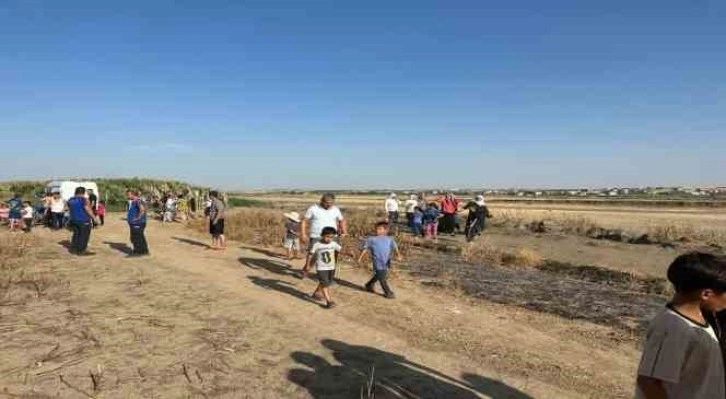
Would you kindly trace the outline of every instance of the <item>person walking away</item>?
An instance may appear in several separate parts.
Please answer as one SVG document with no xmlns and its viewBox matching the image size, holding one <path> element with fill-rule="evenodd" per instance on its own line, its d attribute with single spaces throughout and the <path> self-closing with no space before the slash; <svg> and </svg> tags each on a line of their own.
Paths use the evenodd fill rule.
<svg viewBox="0 0 726 399">
<path fill-rule="evenodd" d="M 440 212 L 438 208 L 438 204 L 431 202 L 423 213 L 424 235 L 425 238 L 430 238 L 437 239 Z"/>
<path fill-rule="evenodd" d="M 492 216 L 489 211 L 484 198 L 482 195 L 477 195 L 474 200 L 467 203 L 463 208 L 468 211 L 465 232 L 468 236 L 470 229 L 475 228 L 477 229 L 477 236 L 484 232 L 486 219 Z"/>
<path fill-rule="evenodd" d="M 75 255 L 82 256 L 94 255 L 86 250 L 87 249 L 90 238 L 94 217 L 89 201 L 86 197 L 86 191 L 84 187 L 78 187 L 75 191 L 75 195 L 67 201 L 67 205 L 69 210 L 70 224 L 73 232 L 71 242 L 70 252 Z"/>
<path fill-rule="evenodd" d="M 53 197 L 50 192 L 46 192 L 43 198 L 43 224 L 48 228 L 52 228 L 53 224 L 52 214 L 51 210 L 51 206 Z"/>
<path fill-rule="evenodd" d="M 283 241 L 283 245 L 287 252 L 287 256 L 288 260 L 298 259 L 298 252 L 300 248 L 300 215 L 296 212 L 284 213 L 284 215 L 287 219 L 285 226 L 286 231 L 285 236 Z"/>
<path fill-rule="evenodd" d="M 441 201 L 441 210 L 443 214 L 442 225 L 442 233 L 449 234 L 453 236 L 456 226 L 456 214 L 457 214 L 460 202 L 452 193 L 448 193 Z"/>
<path fill-rule="evenodd" d="M 98 196 L 94 193 L 94 190 L 90 189 L 86 191 L 88 192 L 88 197 L 90 204 L 91 208 L 94 212 L 94 215 L 97 209 L 98 200 Z"/>
<path fill-rule="evenodd" d="M 388 233 L 389 224 L 385 222 L 380 222 L 376 224 L 376 235 L 368 237 L 364 240 L 363 250 L 359 256 L 358 263 L 361 263 L 366 254 L 370 254 L 373 266 L 373 277 L 365 284 L 365 288 L 368 292 L 375 293 L 374 286 L 376 282 L 379 282 L 386 298 L 393 299 L 395 295 L 388 285 L 387 278 L 391 265 L 391 256 L 395 252 L 397 260 L 401 262 L 402 258 L 395 240 Z"/>
<path fill-rule="evenodd" d="M 391 193 L 385 201 L 385 209 L 387 213 L 387 221 L 392 225 L 398 223 L 400 201 L 399 203 L 396 193 Z"/>
<path fill-rule="evenodd" d="M 22 219 L 23 223 L 22 228 L 25 233 L 30 233 L 32 230 L 35 214 L 32 204 L 28 201 L 23 203 L 23 207 L 21 211 Z"/>
<path fill-rule="evenodd" d="M 307 255 L 305 265 L 302 270 L 302 278 L 306 277 L 311 256 L 310 251 L 312 247 L 321 237 L 322 232 L 325 227 L 330 227 L 337 231 L 342 236 L 347 235 L 347 227 L 341 211 L 335 204 L 335 196 L 331 193 L 326 193 L 321 198 L 320 203 L 312 206 L 307 210 L 302 221 L 301 230 L 301 242 L 307 245 Z"/>
<path fill-rule="evenodd" d="M 145 231 L 147 219 L 147 207 L 143 200 L 140 199 L 138 190 L 127 190 L 127 197 L 129 201 L 129 207 L 127 215 L 127 220 L 130 231 L 130 239 L 133 248 L 129 257 L 134 257 L 147 256 L 150 254 L 145 236 Z"/>
<path fill-rule="evenodd" d="M 412 220 L 412 232 L 415 237 L 424 237 L 424 224 L 423 220 L 424 218 L 424 214 L 422 210 L 417 206 L 414 210 Z"/>
<path fill-rule="evenodd" d="M 174 221 L 177 203 L 176 199 L 174 194 L 169 194 L 165 202 L 163 218 L 161 223 L 170 223 Z"/>
<path fill-rule="evenodd" d="M 336 306 L 332 299 L 330 291 L 334 276 L 339 253 L 342 249 L 341 245 L 333 240 L 337 233 L 336 228 L 330 227 L 326 227 L 322 230 L 320 240 L 315 242 L 309 251 L 310 255 L 305 266 L 306 271 L 314 262 L 319 282 L 317 288 L 311 295 L 312 299 L 323 298 L 326 302 L 325 307 L 329 309 Z"/>
<path fill-rule="evenodd" d="M 99 220 L 100 225 L 103 226 L 105 223 L 106 209 L 106 205 L 105 201 L 99 201 L 96 212 Z"/>
<path fill-rule="evenodd" d="M 51 204 L 52 225 L 53 229 L 60 229 L 63 227 L 63 223 L 64 213 L 66 209 L 66 201 L 62 198 L 58 192 L 54 192 L 52 197 Z"/>
<path fill-rule="evenodd" d="M 667 277 L 676 290 L 672 300 L 653 320 L 648 328 L 642 355 L 637 373 L 636 399 L 652 399 L 726 398 L 726 383 L 724 375 L 724 361 L 722 351 L 724 332 L 715 320 L 715 313 L 726 309 L 726 256 L 700 252 L 692 252 L 678 256 L 668 268 Z"/>
<path fill-rule="evenodd" d="M 8 200 L 9 212 L 9 230 L 14 231 L 18 228 L 21 222 L 22 218 L 22 212 L 23 200 L 19 193 L 15 193 L 12 198 Z"/>
<path fill-rule="evenodd" d="M 217 250 L 222 250 L 226 248 L 226 239 L 224 235 L 224 227 L 226 207 L 225 203 L 220 198 L 220 194 L 216 191 L 210 191 L 210 198 L 212 202 L 210 208 L 210 226 L 209 230 L 212 237 L 212 244 L 211 248 Z"/>
<path fill-rule="evenodd" d="M 411 195 L 408 200 L 404 201 L 404 206 L 406 214 L 407 220 L 407 226 L 413 229 L 413 217 L 415 210 L 418 205 L 418 200 L 416 195 Z"/>
</svg>

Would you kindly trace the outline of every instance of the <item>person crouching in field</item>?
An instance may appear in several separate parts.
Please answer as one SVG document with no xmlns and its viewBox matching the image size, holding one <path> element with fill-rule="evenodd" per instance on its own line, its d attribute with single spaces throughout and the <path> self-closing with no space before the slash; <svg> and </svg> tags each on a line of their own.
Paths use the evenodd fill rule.
<svg viewBox="0 0 726 399">
<path fill-rule="evenodd" d="M 285 226 L 286 232 L 283 241 L 283 245 L 287 252 L 287 256 L 288 260 L 298 259 L 298 252 L 300 248 L 300 215 L 296 212 L 284 213 L 284 215 L 287 219 Z"/>
<path fill-rule="evenodd" d="M 676 292 L 672 300 L 660 314 L 656 316 L 648 328 L 642 356 L 638 370 L 636 397 L 645 399 L 666 398 L 670 399 L 689 398 L 726 398 L 726 384 L 722 349 L 724 342 L 724 333 L 715 318 L 715 313 L 726 309 L 726 257 L 700 252 L 693 252 L 678 256 L 668 268 L 667 277 L 674 287 Z"/>
<path fill-rule="evenodd" d="M 319 242 L 314 243 L 310 251 L 310 256 L 305 266 L 306 271 L 314 262 L 319 282 L 317 288 L 310 296 L 314 299 L 320 299 L 322 297 L 326 302 L 326 308 L 332 308 L 336 305 L 332 300 L 329 288 L 332 284 L 335 272 L 338 256 L 342 248 L 337 242 L 333 241 L 337 233 L 336 229 L 332 227 L 325 227 L 322 231 Z"/>
<path fill-rule="evenodd" d="M 386 298 L 393 299 L 395 295 L 388 285 L 387 280 L 388 273 L 391 266 L 391 256 L 395 252 L 397 260 L 401 261 L 402 257 L 395 241 L 388 233 L 389 224 L 385 222 L 380 222 L 376 224 L 376 235 L 366 238 L 363 245 L 363 249 L 358 260 L 358 264 L 362 261 L 365 255 L 369 253 L 373 264 L 373 276 L 365 285 L 366 290 L 371 293 L 375 292 L 374 287 L 375 283 L 379 282 Z"/>
</svg>

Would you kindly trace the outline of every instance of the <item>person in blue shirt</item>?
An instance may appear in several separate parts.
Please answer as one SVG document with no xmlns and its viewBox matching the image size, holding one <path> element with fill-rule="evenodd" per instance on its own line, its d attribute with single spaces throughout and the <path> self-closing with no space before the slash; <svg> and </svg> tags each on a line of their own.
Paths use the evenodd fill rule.
<svg viewBox="0 0 726 399">
<path fill-rule="evenodd" d="M 15 193 L 11 199 L 7 202 L 9 209 L 9 215 L 8 215 L 10 226 L 10 231 L 14 231 L 16 229 L 20 227 L 22 219 L 22 208 L 23 202 L 22 198 L 20 194 Z"/>
<path fill-rule="evenodd" d="M 424 234 L 426 238 L 431 238 L 436 239 L 437 237 L 439 221 L 439 217 L 441 214 L 438 207 L 438 204 L 432 202 L 428 206 L 424 211 L 423 219 L 424 229 Z"/>
<path fill-rule="evenodd" d="M 93 255 L 93 253 L 87 251 L 87 249 L 94 221 L 94 215 L 89 201 L 85 196 L 86 191 L 84 187 L 78 187 L 75 191 L 75 195 L 67 201 L 67 206 L 69 210 L 70 218 L 70 226 L 73 232 L 70 251 L 73 255 L 84 256 Z"/>
<path fill-rule="evenodd" d="M 412 233 L 413 233 L 415 237 L 423 236 L 424 232 L 423 221 L 424 214 L 420 207 L 415 207 L 411 220 Z"/>
<path fill-rule="evenodd" d="M 395 295 L 388 285 L 387 278 L 391 263 L 392 254 L 395 252 L 397 260 L 401 261 L 402 257 L 394 239 L 388 235 L 388 230 L 389 224 L 386 222 L 380 222 L 376 224 L 376 235 L 366 238 L 363 245 L 363 250 L 358 260 L 359 264 L 363 260 L 364 256 L 369 253 L 373 264 L 373 270 L 374 274 L 370 280 L 365 285 L 366 290 L 370 292 L 374 292 L 374 283 L 379 282 L 384 292 L 385 297 L 391 299 L 395 298 Z"/>
<path fill-rule="evenodd" d="M 129 257 L 147 256 L 150 254 L 145 236 L 146 220 L 147 207 L 139 195 L 139 192 L 135 190 L 127 190 L 127 197 L 129 201 L 127 216 L 127 220 L 130 230 L 130 239 L 133 249 Z"/>
</svg>

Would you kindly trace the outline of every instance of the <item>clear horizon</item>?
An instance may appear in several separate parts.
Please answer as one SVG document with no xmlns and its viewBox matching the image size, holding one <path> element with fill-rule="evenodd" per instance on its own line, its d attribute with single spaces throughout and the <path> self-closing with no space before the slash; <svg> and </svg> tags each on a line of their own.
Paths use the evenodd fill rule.
<svg viewBox="0 0 726 399">
<path fill-rule="evenodd" d="M 0 135 L 4 150 L 0 180 L 51 179 L 56 176 L 161 176 L 232 190 L 303 188 L 362 189 L 381 187 L 518 187 L 723 186 L 726 160 L 726 3 L 713 0 L 697 2 L 659 1 L 589 3 L 555 0 L 545 3 L 532 0 L 498 3 L 467 0 L 455 3 L 427 0 L 336 5 L 325 2 L 264 1 L 156 2 L 10 1 L 0 4 Z"/>
</svg>

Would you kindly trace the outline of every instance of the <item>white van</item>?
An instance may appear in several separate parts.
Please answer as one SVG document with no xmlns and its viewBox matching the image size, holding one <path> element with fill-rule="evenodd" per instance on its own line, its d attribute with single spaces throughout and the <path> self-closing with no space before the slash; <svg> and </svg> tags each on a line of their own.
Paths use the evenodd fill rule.
<svg viewBox="0 0 726 399">
<path fill-rule="evenodd" d="M 76 188 L 80 187 L 84 187 L 87 193 L 92 190 L 100 201 L 101 197 L 100 192 L 96 183 L 87 181 L 82 182 L 70 181 L 51 181 L 46 186 L 45 191 L 48 193 L 52 193 L 56 192 L 60 193 L 61 197 L 66 201 L 75 195 Z"/>
</svg>

